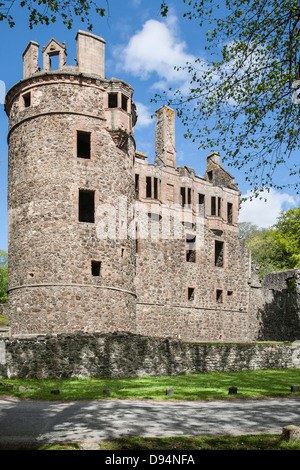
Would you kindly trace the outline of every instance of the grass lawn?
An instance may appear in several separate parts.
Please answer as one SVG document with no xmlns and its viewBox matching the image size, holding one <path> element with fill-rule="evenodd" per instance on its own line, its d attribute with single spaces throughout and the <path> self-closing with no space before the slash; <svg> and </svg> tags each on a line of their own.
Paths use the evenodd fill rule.
<svg viewBox="0 0 300 470">
<path fill-rule="evenodd" d="M 300 385 L 300 369 L 283 369 L 281 370 L 259 370 L 224 373 L 219 372 L 163 377 L 106 378 L 102 379 L 92 378 L 50 379 L 43 380 L 29 379 L 0 379 L 0 395 L 34 399 L 57 400 L 104 399 L 110 398 L 117 399 L 147 399 L 170 400 L 202 400 L 225 399 L 242 399 L 263 397 L 290 396 L 300 397 L 300 392 L 291 392 L 291 385 Z M 237 387 L 238 391 L 237 395 L 229 395 L 228 391 L 231 386 Z M 171 388 L 175 391 L 173 395 L 166 395 L 166 388 Z M 110 396 L 103 396 L 103 389 L 110 389 Z M 55 395 L 51 393 L 51 389 L 59 389 L 59 394 Z"/>
<path fill-rule="evenodd" d="M 236 450 L 243 451 L 248 450 L 257 451 L 261 450 L 265 451 L 268 450 L 272 451 L 277 450 L 300 450 L 300 443 L 282 441 L 281 435 L 270 435 L 264 434 L 262 435 L 232 436 L 206 437 L 204 436 L 194 437 L 179 437 L 157 438 L 121 438 L 111 441 L 103 441 L 99 442 L 99 449 L 103 451 L 132 451 L 134 456 L 134 451 L 146 450 L 147 451 L 187 451 L 185 450 L 194 451 L 208 450 L 212 451 L 219 450 Z M 80 443 L 59 443 L 55 444 L 43 445 L 35 447 L 21 447 L 3 446 L 0 450 L 80 450 Z"/>
</svg>

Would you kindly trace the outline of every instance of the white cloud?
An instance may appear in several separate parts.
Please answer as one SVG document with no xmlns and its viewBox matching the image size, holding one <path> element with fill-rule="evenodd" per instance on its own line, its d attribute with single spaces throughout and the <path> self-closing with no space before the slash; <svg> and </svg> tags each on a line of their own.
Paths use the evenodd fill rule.
<svg viewBox="0 0 300 470">
<path fill-rule="evenodd" d="M 268 191 L 266 190 L 260 193 L 260 196 L 251 200 L 249 199 L 241 204 L 239 219 L 239 222 L 249 222 L 262 228 L 270 227 L 276 223 L 281 210 L 286 210 L 291 207 L 295 206 L 296 202 L 294 198 L 289 194 L 276 192 L 273 188 Z M 248 198 L 253 194 L 249 190 L 244 197 Z"/>
<path fill-rule="evenodd" d="M 139 102 L 135 102 L 135 103 L 137 110 L 138 119 L 137 122 L 136 127 L 147 127 L 153 123 L 154 122 L 152 118 L 151 117 L 151 112 L 147 106 Z"/>
<path fill-rule="evenodd" d="M 122 69 L 143 80 L 149 79 L 154 73 L 158 78 L 157 82 L 153 85 L 153 88 L 164 90 L 173 85 L 186 87 L 189 81 L 189 75 L 187 71 L 183 70 L 175 70 L 174 67 L 185 66 L 187 62 L 194 63 L 196 58 L 187 52 L 187 48 L 186 43 L 179 38 L 177 32 L 177 18 L 171 14 L 165 22 L 150 19 L 143 25 L 142 29 L 132 36 L 127 45 L 119 47 L 115 50 L 115 54 L 120 62 Z"/>
</svg>

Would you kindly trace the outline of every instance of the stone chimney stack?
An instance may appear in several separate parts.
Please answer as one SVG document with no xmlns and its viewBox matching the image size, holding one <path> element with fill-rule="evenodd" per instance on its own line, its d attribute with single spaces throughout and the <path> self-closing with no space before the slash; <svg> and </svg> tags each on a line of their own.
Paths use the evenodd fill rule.
<svg viewBox="0 0 300 470">
<path fill-rule="evenodd" d="M 105 78 L 105 41 L 100 37 L 90 33 L 79 30 L 76 37 L 77 45 L 77 63 L 79 72 L 86 74 L 93 75 L 97 75 L 101 78 Z"/>
<path fill-rule="evenodd" d="M 159 166 L 164 165 L 174 167 L 176 166 L 175 134 L 175 111 L 170 108 L 166 106 L 162 106 L 156 113 L 155 145 L 155 165 Z"/>
<path fill-rule="evenodd" d="M 23 54 L 23 78 L 25 79 L 29 77 L 38 71 L 38 69 L 39 44 L 33 41 L 30 41 Z"/>
</svg>

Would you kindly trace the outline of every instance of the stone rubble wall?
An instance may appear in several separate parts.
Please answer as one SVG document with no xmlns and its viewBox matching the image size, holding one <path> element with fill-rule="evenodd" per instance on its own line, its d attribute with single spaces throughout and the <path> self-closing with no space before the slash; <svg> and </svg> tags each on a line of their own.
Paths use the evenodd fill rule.
<svg viewBox="0 0 300 470">
<path fill-rule="evenodd" d="M 81 332 L 76 334 L 15 336 L 11 338 L 6 338 L 0 341 L 0 378 L 34 378 L 69 377 L 122 377 L 145 376 L 163 376 L 217 371 L 222 372 L 255 369 L 283 369 L 295 367 L 300 367 L 300 345 L 296 343 L 292 344 L 276 343 L 252 343 L 247 344 L 229 343 L 212 344 L 196 343 L 185 343 L 178 339 L 148 337 L 122 332 L 106 334 L 97 333 L 91 334 Z"/>
</svg>

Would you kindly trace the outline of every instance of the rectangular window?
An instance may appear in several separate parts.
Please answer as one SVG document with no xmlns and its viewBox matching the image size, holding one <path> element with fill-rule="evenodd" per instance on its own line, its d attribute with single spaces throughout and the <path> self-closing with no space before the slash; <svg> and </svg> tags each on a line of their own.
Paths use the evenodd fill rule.
<svg viewBox="0 0 300 470">
<path fill-rule="evenodd" d="M 193 301 L 194 300 L 195 292 L 195 288 L 191 287 L 188 287 L 188 289 L 187 296 L 189 301 Z"/>
<path fill-rule="evenodd" d="M 108 107 L 110 108 L 114 108 L 118 107 L 118 94 L 116 93 L 109 93 L 108 96 Z"/>
<path fill-rule="evenodd" d="M 91 268 L 92 276 L 97 277 L 99 277 L 101 273 L 101 262 L 99 261 L 92 261 L 91 264 Z"/>
<path fill-rule="evenodd" d="M 23 95 L 23 99 L 24 107 L 26 108 L 31 106 L 31 96 L 30 92 L 28 93 L 27 93 Z"/>
<path fill-rule="evenodd" d="M 215 266 L 219 267 L 223 267 L 224 263 L 224 242 L 219 241 L 215 241 Z"/>
<path fill-rule="evenodd" d="M 186 196 L 185 187 L 181 187 L 181 203 L 182 207 L 184 207 L 186 203 Z"/>
<path fill-rule="evenodd" d="M 191 237 L 187 237 L 186 240 L 186 261 L 195 263 L 196 261 L 196 251 L 195 249 L 196 237 L 190 238 Z"/>
<path fill-rule="evenodd" d="M 158 199 L 158 179 L 154 177 L 154 199 Z"/>
<path fill-rule="evenodd" d="M 121 105 L 123 110 L 127 112 L 128 110 L 128 98 L 126 96 L 122 95 L 122 103 Z"/>
<path fill-rule="evenodd" d="M 223 291 L 219 289 L 217 289 L 216 292 L 216 299 L 217 303 L 223 303 Z"/>
<path fill-rule="evenodd" d="M 135 193 L 137 200 L 139 197 L 139 174 L 135 174 Z"/>
<path fill-rule="evenodd" d="M 188 193 L 188 198 L 187 196 L 188 205 L 191 206 L 191 201 L 192 203 L 191 198 L 192 200 L 191 195 L 191 188 L 189 188 L 187 189 Z"/>
<path fill-rule="evenodd" d="M 139 229 L 138 224 L 136 224 L 135 229 L 135 235 L 136 239 L 135 240 L 136 254 L 140 254 L 141 252 L 141 242 L 139 238 Z"/>
<path fill-rule="evenodd" d="M 218 198 L 218 216 L 221 217 L 222 201 L 222 200 L 219 196 Z"/>
<path fill-rule="evenodd" d="M 79 190 L 79 221 L 82 222 L 94 223 L 95 221 L 94 215 L 95 211 L 95 195 L 94 191 L 84 190 Z"/>
<path fill-rule="evenodd" d="M 90 159 L 91 155 L 91 133 L 82 131 L 77 131 L 77 157 L 80 158 Z"/>
<path fill-rule="evenodd" d="M 205 213 L 205 195 L 201 194 L 198 194 L 198 198 L 199 212 L 199 216 L 204 217 Z"/>
<path fill-rule="evenodd" d="M 216 215 L 216 197 L 211 197 L 211 215 L 214 216 Z"/>
<path fill-rule="evenodd" d="M 152 178 L 150 177 L 146 177 L 146 196 L 147 198 L 151 198 L 152 196 Z"/>
<path fill-rule="evenodd" d="M 233 205 L 230 203 L 228 203 L 227 206 L 227 220 L 228 224 L 232 224 L 233 222 Z"/>
<path fill-rule="evenodd" d="M 207 172 L 207 174 L 209 182 L 212 182 L 213 178 L 213 173 L 214 172 L 211 171 Z"/>
</svg>

